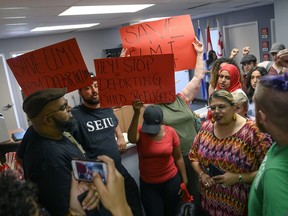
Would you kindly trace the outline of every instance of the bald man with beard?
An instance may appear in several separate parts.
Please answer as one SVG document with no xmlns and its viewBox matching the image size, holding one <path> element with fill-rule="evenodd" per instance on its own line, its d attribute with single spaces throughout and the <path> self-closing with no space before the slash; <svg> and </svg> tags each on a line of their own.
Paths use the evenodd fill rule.
<svg viewBox="0 0 288 216">
<path fill-rule="evenodd" d="M 282 75 L 268 76 L 262 77 L 258 83 L 254 95 L 255 108 L 256 118 L 256 122 L 258 126 L 262 131 L 270 134 L 275 142 L 273 144 L 269 150 L 260 167 L 251 187 L 250 192 L 248 210 L 249 216 L 259 216 L 288 215 L 288 134 L 287 136 L 288 128 L 288 74 L 287 72 Z"/>
</svg>

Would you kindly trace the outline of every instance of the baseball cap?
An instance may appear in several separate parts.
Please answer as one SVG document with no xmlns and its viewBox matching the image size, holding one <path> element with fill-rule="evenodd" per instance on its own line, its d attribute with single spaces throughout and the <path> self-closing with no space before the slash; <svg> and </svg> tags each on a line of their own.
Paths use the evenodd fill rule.
<svg viewBox="0 0 288 216">
<path fill-rule="evenodd" d="M 280 43 L 275 43 L 273 44 L 272 45 L 270 51 L 270 53 L 277 53 L 281 50 L 285 49 L 285 45 Z"/>
<path fill-rule="evenodd" d="M 32 119 L 38 115 L 48 103 L 61 97 L 64 96 L 67 90 L 66 88 L 48 88 L 46 89 L 40 90 L 35 92 L 31 94 L 24 100 L 23 105 L 22 107 L 24 112 L 27 114 L 28 118 Z"/>
<path fill-rule="evenodd" d="M 252 62 L 256 62 L 257 60 L 257 58 L 255 56 L 251 54 L 248 54 L 246 55 L 241 59 L 240 64 L 248 63 L 252 61 Z"/>
<path fill-rule="evenodd" d="M 163 122 L 163 113 L 162 109 L 159 106 L 151 105 L 147 107 L 146 106 L 143 116 L 142 132 L 144 133 L 155 134 L 159 133 L 161 126 L 161 125 Z"/>
</svg>

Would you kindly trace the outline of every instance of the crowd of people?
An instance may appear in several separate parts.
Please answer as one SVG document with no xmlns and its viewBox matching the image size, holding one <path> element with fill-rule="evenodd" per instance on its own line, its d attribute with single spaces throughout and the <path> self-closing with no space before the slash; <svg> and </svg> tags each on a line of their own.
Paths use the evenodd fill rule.
<svg viewBox="0 0 288 216">
<path fill-rule="evenodd" d="M 67 88 L 44 89 L 31 94 L 23 101 L 23 109 L 32 123 L 28 129 L 17 151 L 17 159 L 24 171 L 25 181 L 19 181 L 10 172 L 2 172 L 0 176 L 0 187 L 5 188 L 5 193 L 1 194 L 0 215 L 52 215 L 141 216 L 174 216 L 178 211 L 183 193 L 181 184 L 188 188 L 188 192 L 193 195 L 195 204 L 201 209 L 201 215 L 241 216 L 246 215 L 286 215 L 288 211 L 288 168 L 287 164 L 288 152 L 288 114 L 285 109 L 288 105 L 288 51 L 283 44 L 273 44 L 270 51 L 273 61 L 257 64 L 257 60 L 248 47 L 243 48 L 242 71 L 233 59 L 239 50 L 233 49 L 229 58 L 217 58 L 212 51 L 205 71 L 202 55 L 204 46 L 195 38 L 193 46 L 197 54 L 196 65 L 193 78 L 176 96 L 175 101 L 168 103 L 148 105 L 138 99 L 134 100 L 132 105 L 134 113 L 128 132 L 129 141 L 136 144 L 139 161 L 139 189 L 135 180 L 126 169 L 122 163 L 120 154 L 126 151 L 126 142 L 112 108 L 101 108 L 99 99 L 97 82 L 91 74 L 92 84 L 78 90 L 82 103 L 72 109 L 64 97 Z M 99 159 L 108 165 L 108 178 L 105 185 L 98 174 L 93 172 L 93 181 L 89 182 L 78 181 L 73 177 L 71 162 L 75 158 L 86 160 Z M 199 129 L 199 120 L 189 105 L 195 98 L 200 88 L 202 80 L 208 73 L 212 75 L 209 83 L 208 116 Z M 139 126 L 140 110 L 144 106 L 143 123 Z"/>
</svg>

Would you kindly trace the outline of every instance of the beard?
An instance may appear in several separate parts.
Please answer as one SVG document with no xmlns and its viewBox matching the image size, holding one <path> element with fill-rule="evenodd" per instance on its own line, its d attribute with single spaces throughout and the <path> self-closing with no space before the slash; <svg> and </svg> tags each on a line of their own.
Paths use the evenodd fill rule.
<svg viewBox="0 0 288 216">
<path fill-rule="evenodd" d="M 54 119 L 56 128 L 61 131 L 63 132 L 67 132 L 72 133 L 75 131 L 76 127 L 76 120 L 72 117 L 67 121 L 65 121 L 59 120 L 55 118 Z"/>
<path fill-rule="evenodd" d="M 83 101 L 88 104 L 91 105 L 98 105 L 100 102 L 99 98 L 97 98 L 99 97 L 95 98 L 90 99 L 92 98 L 86 98 L 82 97 Z"/>
</svg>

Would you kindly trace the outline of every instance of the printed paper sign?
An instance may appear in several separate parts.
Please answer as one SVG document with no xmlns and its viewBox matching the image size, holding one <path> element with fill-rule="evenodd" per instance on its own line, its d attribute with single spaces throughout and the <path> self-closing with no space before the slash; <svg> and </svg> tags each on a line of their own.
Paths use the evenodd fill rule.
<svg viewBox="0 0 288 216">
<path fill-rule="evenodd" d="M 27 96 L 36 91 L 47 88 L 61 88 L 66 87 L 68 93 L 82 87 L 90 85 L 92 81 L 75 38 L 68 40 L 36 50 L 17 57 L 8 59 L 7 62 L 15 77 L 22 89 L 26 97 Z"/>
<path fill-rule="evenodd" d="M 121 28 L 120 32 L 122 43 L 123 48 L 127 49 L 126 56 L 139 56 L 144 55 L 165 54 L 174 53 L 174 70 L 177 71 L 195 68 L 196 60 L 196 52 L 193 47 L 192 43 L 195 39 L 195 35 L 194 30 L 191 19 L 189 15 L 184 15 L 182 16 L 177 16 L 155 21 L 150 22 L 146 22 L 125 27 Z"/>
<path fill-rule="evenodd" d="M 175 101 L 175 86 L 173 54 L 165 54 L 163 55 L 151 55 L 147 56 L 125 57 L 116 58 L 96 59 L 94 61 L 96 73 L 96 77 L 98 86 L 100 102 L 100 107 L 110 107 L 128 105 L 132 105 L 132 101 L 135 99 L 139 99 L 144 103 L 167 103 Z"/>
</svg>

